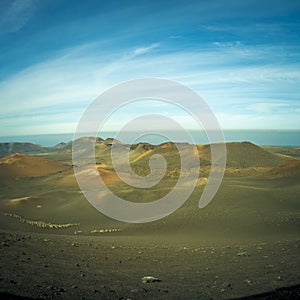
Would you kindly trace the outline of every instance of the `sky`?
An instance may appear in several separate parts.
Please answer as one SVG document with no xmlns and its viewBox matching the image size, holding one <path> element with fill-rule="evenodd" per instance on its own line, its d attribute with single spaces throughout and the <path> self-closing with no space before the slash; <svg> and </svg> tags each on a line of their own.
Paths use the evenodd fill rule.
<svg viewBox="0 0 300 300">
<path fill-rule="evenodd" d="M 300 129 L 300 1 L 285 0 L 261 1 L 252 0 L 236 1 L 231 0 L 189 1 L 129 1 L 1 0 L 0 8 L 0 136 L 74 132 L 82 115 L 89 104 L 106 90 L 125 81 L 141 78 L 163 78 L 176 81 L 194 90 L 204 99 L 213 111 L 223 129 Z M 107 129 L 116 130 L 130 119 L 146 113 L 164 113 L 177 120 L 182 120 L 185 126 L 195 129 L 195 125 L 188 114 L 176 108 L 151 100 L 123 108 L 109 117 L 105 125 Z"/>
</svg>

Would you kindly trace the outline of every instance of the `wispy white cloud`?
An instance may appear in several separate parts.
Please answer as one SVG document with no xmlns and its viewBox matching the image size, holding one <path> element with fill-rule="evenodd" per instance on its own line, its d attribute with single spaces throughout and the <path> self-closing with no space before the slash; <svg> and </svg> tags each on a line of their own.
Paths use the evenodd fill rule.
<svg viewBox="0 0 300 300">
<path fill-rule="evenodd" d="M 246 109 L 260 114 L 272 113 L 277 112 L 281 110 L 281 111 L 289 107 L 290 106 L 286 103 L 264 103 L 260 102 L 258 103 L 252 104 L 247 106 Z"/>
<path fill-rule="evenodd" d="M 133 51 L 133 55 L 136 56 L 142 55 L 147 53 L 156 48 L 159 46 L 159 43 L 154 43 L 149 46 L 145 47 L 141 47 L 137 48 Z"/>
<path fill-rule="evenodd" d="M 295 125 L 299 123 L 298 118 L 299 120 L 299 115 L 295 114 L 290 114 L 287 119 L 287 115 L 278 113 L 274 114 L 267 114 L 263 115 L 263 114 L 258 115 L 254 114 L 238 113 L 233 114 L 229 112 L 217 112 L 216 115 L 220 123 L 222 128 L 231 129 L 283 129 L 281 130 L 290 129 L 300 129 Z M 238 123 L 238 127 L 236 126 Z"/>
<path fill-rule="evenodd" d="M 109 53 L 105 52 L 99 44 L 85 44 L 62 52 L 53 59 L 32 66 L 0 83 L 0 103 L 1 107 L 0 118 L 2 134 L 19 134 L 21 129 L 24 134 L 29 129 L 39 134 L 43 129 L 44 123 L 48 121 L 48 132 L 61 132 L 75 130 L 75 125 L 88 103 L 109 87 L 126 80 L 144 77 L 161 77 L 176 80 L 192 88 L 205 98 L 209 104 L 220 117 L 223 126 L 227 128 L 233 128 L 242 124 L 246 128 L 269 127 L 282 125 L 292 128 L 299 127 L 299 122 L 295 119 L 298 111 L 294 109 L 299 97 L 300 76 L 299 65 L 290 63 L 278 64 L 269 63 L 261 64 L 254 61 L 266 60 L 271 55 L 280 55 L 277 48 L 273 46 L 266 47 L 249 47 L 234 45 L 225 50 L 218 47 L 198 49 L 197 51 L 172 51 L 167 54 L 160 50 L 160 44 L 156 43 L 141 47 L 126 49 Z M 291 114 L 288 122 L 282 121 L 288 108 Z M 184 115 L 180 116 L 174 109 L 168 112 L 184 119 Z M 261 120 L 259 114 L 264 114 L 265 122 Z M 276 124 L 275 120 L 283 122 Z M 153 48 L 158 51 L 152 52 Z M 275 111 L 277 116 L 272 115 Z"/>
<path fill-rule="evenodd" d="M 241 46 L 241 42 L 239 41 L 235 41 L 233 42 L 213 42 L 213 46 L 214 45 L 218 47 L 236 47 Z"/>
<path fill-rule="evenodd" d="M 261 22 L 259 21 L 255 23 L 251 22 L 250 23 L 246 22 L 240 26 L 238 26 L 231 24 L 223 24 L 225 23 L 216 24 L 202 25 L 199 30 L 203 31 L 207 31 L 217 33 L 229 33 L 234 34 L 237 36 L 243 36 L 245 33 L 250 35 L 254 33 L 254 31 L 257 35 L 261 34 L 274 35 L 285 33 L 290 30 L 291 25 L 296 28 L 299 28 L 299 23 L 295 22 L 291 23 L 291 22 Z"/>
<path fill-rule="evenodd" d="M 138 57 L 142 56 L 158 46 L 158 44 L 152 44 L 149 46 L 141 47 L 129 52 L 125 50 L 123 54 L 115 55 L 115 60 L 111 60 L 112 54 L 103 53 L 103 55 L 82 55 L 83 53 L 90 52 L 93 46 L 99 47 L 99 45 L 84 45 L 70 49 L 54 59 L 50 60 L 34 65 L 11 77 L 0 83 L 0 104 L 2 107 L 0 114 L 0 120 L 3 133 L 8 134 L 18 134 L 17 131 L 26 132 L 30 125 L 24 126 L 20 124 L 34 123 L 37 131 L 42 130 L 38 123 L 48 122 L 48 130 L 55 131 L 59 128 L 60 132 L 65 130 L 65 127 L 57 127 L 56 124 L 63 120 L 69 120 L 71 125 L 66 128 L 75 130 L 74 124 L 74 120 L 78 121 L 85 107 L 103 91 L 122 80 L 126 80 L 126 70 L 130 70 L 130 64 Z"/>
</svg>

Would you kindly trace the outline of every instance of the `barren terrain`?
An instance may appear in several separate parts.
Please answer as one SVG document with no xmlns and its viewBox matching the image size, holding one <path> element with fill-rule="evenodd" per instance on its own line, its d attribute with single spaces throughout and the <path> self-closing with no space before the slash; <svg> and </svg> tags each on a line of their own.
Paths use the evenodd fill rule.
<svg viewBox="0 0 300 300">
<path fill-rule="evenodd" d="M 261 147 L 245 142 L 227 144 L 228 158 L 224 180 L 214 200 L 205 209 L 199 209 L 197 205 L 209 174 L 210 164 L 210 146 L 199 145 L 198 149 L 201 165 L 197 187 L 184 205 L 167 218 L 146 224 L 129 224 L 110 219 L 99 212 L 86 200 L 78 186 L 73 171 L 71 157 L 71 143 L 50 149 L 32 147 L 33 153 L 15 153 L 6 153 L 0 160 L 0 234 L 1 238 L 0 255 L 0 292 L 27 297 L 48 299 L 227 299 L 248 296 L 287 287 L 289 292 L 276 292 L 277 297 L 296 297 L 299 293 L 300 276 L 299 272 L 300 184 L 299 148 Z M 115 173 L 110 160 L 111 139 L 104 140 L 98 139 L 96 147 L 96 159 L 98 172 L 112 191 L 128 201 L 141 202 L 153 201 L 168 193 L 177 182 L 180 166 L 175 146 L 170 143 L 154 146 L 144 143 L 130 146 L 130 158 L 133 169 L 140 175 L 147 175 L 149 171 L 148 160 L 154 154 L 163 154 L 169 166 L 162 181 L 153 187 L 145 189 L 135 189 L 123 183 Z M 159 278 L 158 282 L 142 283 L 143 276 L 153 276 Z"/>
</svg>

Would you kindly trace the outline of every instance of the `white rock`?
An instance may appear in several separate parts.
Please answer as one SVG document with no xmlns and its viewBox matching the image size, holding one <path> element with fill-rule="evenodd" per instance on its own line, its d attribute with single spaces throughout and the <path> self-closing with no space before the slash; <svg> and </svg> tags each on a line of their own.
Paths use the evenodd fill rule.
<svg viewBox="0 0 300 300">
<path fill-rule="evenodd" d="M 161 280 L 155 277 L 151 276 L 144 276 L 142 279 L 142 283 L 147 283 L 156 282 L 160 282 Z"/>
</svg>

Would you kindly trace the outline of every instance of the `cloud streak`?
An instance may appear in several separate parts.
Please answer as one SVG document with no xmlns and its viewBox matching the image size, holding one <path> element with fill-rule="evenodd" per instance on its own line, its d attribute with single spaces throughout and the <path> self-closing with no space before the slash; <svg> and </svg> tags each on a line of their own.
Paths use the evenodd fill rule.
<svg viewBox="0 0 300 300">
<path fill-rule="evenodd" d="M 159 45 L 158 43 L 154 43 L 149 46 L 145 47 L 141 47 L 137 48 L 133 51 L 133 56 L 137 56 L 145 54 L 158 47 Z"/>
<path fill-rule="evenodd" d="M 114 54 L 115 58 L 112 62 L 108 59 L 112 54 L 85 55 L 86 49 L 90 53 L 92 46 L 69 49 L 59 57 L 30 67 L 0 84 L 0 102 L 3 108 L 0 115 L 3 123 L 2 129 L 9 133 L 9 128 L 5 128 L 5 124 L 16 115 L 16 122 L 38 124 L 41 120 L 39 115 L 43 115 L 44 120 L 50 124 L 51 131 L 57 130 L 55 123 L 68 119 L 71 125 L 65 127 L 69 129 L 74 125 L 89 102 L 107 88 L 122 81 L 138 77 L 162 77 L 174 79 L 187 85 L 199 92 L 209 103 L 223 119 L 231 114 L 230 121 L 224 122 L 226 126 L 232 128 L 237 118 L 234 114 L 246 109 L 255 113 L 272 113 L 275 109 L 283 114 L 288 107 L 295 107 L 300 84 L 300 74 L 298 66 L 294 64 L 274 65 L 244 65 L 239 62 L 245 58 L 243 51 L 236 47 L 231 47 L 231 51 L 221 51 L 217 49 L 203 49 L 199 52 L 191 51 L 168 53 L 160 52 L 152 53 L 152 49 L 158 49 L 159 42 L 147 46 L 139 47 L 130 52 L 124 49 L 123 54 Z M 247 56 L 250 62 L 254 57 L 272 55 L 277 49 L 271 46 L 267 49 L 252 48 L 247 49 Z M 244 124 L 251 128 L 260 123 L 256 123 L 254 118 L 247 118 Z M 277 99 L 279 91 L 284 95 L 281 99 Z M 17 118 L 18 114 L 25 117 Z M 245 105 L 239 105 L 242 101 Z M 222 109 L 224 113 L 219 113 Z"/>
</svg>

